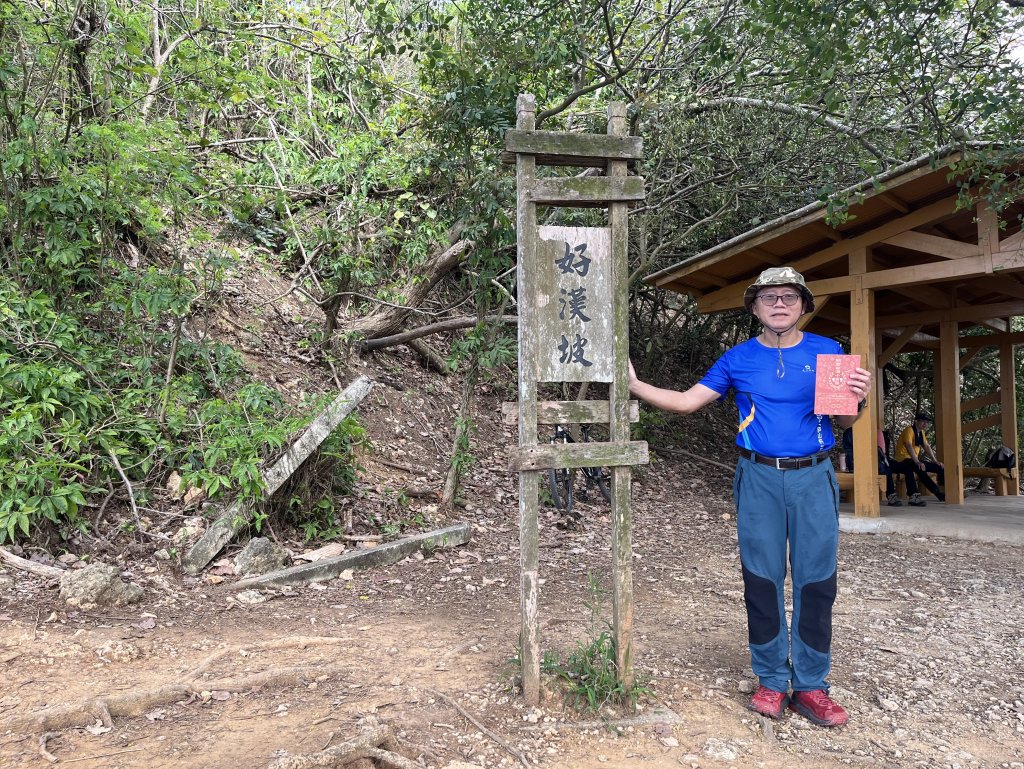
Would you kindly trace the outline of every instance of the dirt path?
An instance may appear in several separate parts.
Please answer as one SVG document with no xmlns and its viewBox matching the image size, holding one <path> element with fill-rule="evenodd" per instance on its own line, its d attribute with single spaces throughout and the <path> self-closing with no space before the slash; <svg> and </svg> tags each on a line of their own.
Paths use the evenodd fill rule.
<svg viewBox="0 0 1024 769">
<path fill-rule="evenodd" d="M 486 766 L 521 766 L 516 757 L 451 706 L 446 694 L 532 765 L 547 767 L 842 767 L 1024 767 L 1024 653 L 1021 548 L 927 538 L 843 535 L 834 648 L 834 693 L 853 713 L 849 726 L 824 731 L 793 715 L 771 724 L 745 709 L 750 684 L 739 571 L 730 503 L 710 488 L 729 488 L 723 477 L 685 480 L 687 469 L 667 459 L 635 485 L 636 665 L 652 692 L 631 721 L 621 713 L 579 714 L 550 697 L 538 713 L 525 710 L 510 681 L 518 627 L 518 567 L 514 479 L 495 469 L 479 468 L 463 516 L 475 523 L 474 541 L 466 548 L 316 587 L 279 593 L 256 605 L 240 605 L 224 587 L 183 579 L 168 565 L 147 566 L 134 577 L 148 588 L 143 605 L 105 614 L 68 611 L 38 579 L 4 571 L 0 608 L 0 722 L 50 706 L 85 698 L 151 689 L 178 681 L 212 657 L 206 676 L 227 679 L 276 668 L 305 666 L 300 685 L 184 698 L 102 727 L 68 729 L 50 738 L 45 747 L 60 762 L 86 768 L 263 767 L 280 754 L 310 753 L 354 735 L 359 717 L 375 714 L 420 748 L 431 768 L 458 759 Z M 594 505 L 582 530 L 561 532 L 548 512 L 542 546 L 544 647 L 565 653 L 587 637 L 591 623 L 589 579 L 608 584 L 607 512 Z M 35 736 L 0 729 L 0 765 L 10 768 L 46 766 Z"/>
</svg>

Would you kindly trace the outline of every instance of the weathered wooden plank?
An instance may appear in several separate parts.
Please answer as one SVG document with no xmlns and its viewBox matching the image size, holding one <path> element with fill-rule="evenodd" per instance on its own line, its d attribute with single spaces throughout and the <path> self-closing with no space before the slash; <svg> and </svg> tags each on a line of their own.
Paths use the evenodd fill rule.
<svg viewBox="0 0 1024 769">
<path fill-rule="evenodd" d="M 516 155 L 517 204 L 517 284 L 520 301 L 520 318 L 518 326 L 519 360 L 518 372 L 519 400 L 523 405 L 519 412 L 518 438 L 521 446 L 537 445 L 536 327 L 523 318 L 523 312 L 533 313 L 537 291 L 535 271 L 538 241 L 536 205 L 526 197 L 535 177 L 537 160 L 529 155 Z M 519 472 L 520 576 L 521 619 L 520 634 L 520 651 L 524 698 L 527 705 L 537 706 L 540 699 L 539 558 L 539 472 Z M 534 96 L 522 93 L 517 100 L 517 130 L 531 133 L 535 129 L 536 105 Z"/>
<path fill-rule="evenodd" d="M 647 464 L 649 460 L 647 443 L 643 441 L 625 441 L 619 442 L 556 444 L 545 444 L 533 446 L 509 447 L 509 469 L 513 471 L 540 470 L 555 468 L 608 467 L 643 464 Z"/>
<path fill-rule="evenodd" d="M 604 205 L 611 202 L 623 202 L 644 200 L 644 178 L 635 176 L 627 177 L 549 177 L 535 179 L 528 195 L 533 202 L 544 205 L 583 206 Z"/>
<path fill-rule="evenodd" d="M 520 315 L 531 329 L 535 350 L 535 380 L 546 382 L 610 382 L 613 377 L 613 356 L 615 341 L 611 318 L 613 280 L 610 255 L 610 233 L 607 227 L 589 227 L 539 226 L 537 230 L 536 258 L 531 269 L 531 278 L 535 287 L 527 303 L 522 293 Z"/>
<path fill-rule="evenodd" d="M 545 401 L 537 403 L 537 423 L 544 425 L 569 424 L 607 424 L 610 420 L 610 401 L 595 401 Z M 518 402 L 504 402 L 502 406 L 503 422 L 507 424 L 516 424 L 518 419 Z M 632 400 L 628 402 L 628 418 L 630 422 L 638 422 L 640 417 L 639 401 Z"/>
<path fill-rule="evenodd" d="M 379 545 L 373 548 L 363 549 L 310 563 L 306 563 L 241 580 L 231 585 L 231 589 L 240 590 L 254 588 L 266 588 L 306 584 L 334 579 L 345 570 L 363 570 L 392 564 L 419 551 L 427 553 L 464 544 L 470 541 L 472 533 L 470 524 L 463 523 L 415 535 Z"/>
<path fill-rule="evenodd" d="M 286 451 L 263 475 L 265 497 L 270 497 L 323 442 L 360 403 L 372 389 L 373 383 L 368 377 L 360 376 L 341 393 L 320 415 L 315 418 L 297 440 L 292 443 Z M 241 530 L 250 524 L 253 509 L 236 500 L 213 522 L 204 534 L 193 546 L 183 560 L 182 566 L 187 573 L 196 574 L 208 565 L 222 548 Z"/>
<path fill-rule="evenodd" d="M 629 692 L 634 685 L 633 658 L 634 608 L 632 570 L 631 470 L 627 467 L 613 465 L 611 482 L 612 568 L 612 626 L 616 658 L 617 677 L 623 691 Z M 629 345 L 628 312 L 629 305 L 628 228 L 628 211 L 625 203 L 615 202 L 609 206 L 609 227 L 611 231 L 613 296 L 612 306 L 615 347 L 615 370 L 608 394 L 612 403 L 612 417 L 609 425 L 610 439 L 614 442 L 629 441 L 630 427 L 626 417 L 628 399 L 628 349 Z M 626 136 L 626 108 L 623 102 L 611 102 L 608 107 L 608 134 L 619 137 Z M 613 179 L 625 179 L 627 174 L 626 162 L 613 161 L 608 163 L 608 175 Z M 641 451 L 646 457 L 647 445 L 643 442 Z"/>
<path fill-rule="evenodd" d="M 643 155 L 643 141 L 641 137 L 600 134 L 573 133 L 511 129 L 505 132 L 505 150 L 512 153 L 539 156 L 559 156 L 569 158 L 601 158 L 605 160 L 639 160 Z"/>
</svg>

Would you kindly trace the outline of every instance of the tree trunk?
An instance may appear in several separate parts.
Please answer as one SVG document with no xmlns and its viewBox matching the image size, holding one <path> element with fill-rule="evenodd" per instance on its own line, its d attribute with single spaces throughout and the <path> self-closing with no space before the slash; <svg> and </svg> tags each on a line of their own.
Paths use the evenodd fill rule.
<svg viewBox="0 0 1024 769">
<path fill-rule="evenodd" d="M 346 325 L 346 332 L 367 339 L 372 339 L 397 333 L 412 310 L 420 306 L 434 288 L 445 276 L 459 265 L 473 246 L 473 240 L 463 239 L 458 241 L 445 250 L 436 254 L 419 269 L 415 280 L 410 280 L 402 295 L 405 301 L 399 307 L 389 306 L 380 312 L 361 318 L 356 319 Z"/>
</svg>

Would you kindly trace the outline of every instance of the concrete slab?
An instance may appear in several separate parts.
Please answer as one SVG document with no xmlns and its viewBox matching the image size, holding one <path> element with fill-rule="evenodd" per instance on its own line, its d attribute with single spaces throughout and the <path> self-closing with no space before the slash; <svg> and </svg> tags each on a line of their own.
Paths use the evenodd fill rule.
<svg viewBox="0 0 1024 769">
<path fill-rule="evenodd" d="M 882 506 L 880 518 L 858 518 L 853 516 L 851 503 L 840 504 L 840 531 L 848 533 L 860 533 L 881 534 L 892 533 L 919 536 L 938 536 L 987 542 L 1003 542 L 1024 546 L 1024 496 L 1007 496 L 973 495 L 966 497 L 964 505 L 947 505 L 929 497 L 927 507 L 922 508 Z"/>
</svg>

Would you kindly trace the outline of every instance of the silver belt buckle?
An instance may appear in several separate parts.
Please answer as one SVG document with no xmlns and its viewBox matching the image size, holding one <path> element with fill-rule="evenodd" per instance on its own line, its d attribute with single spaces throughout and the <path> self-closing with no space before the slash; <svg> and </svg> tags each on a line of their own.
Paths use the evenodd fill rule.
<svg viewBox="0 0 1024 769">
<path fill-rule="evenodd" d="M 780 470 L 785 469 L 781 466 L 780 461 L 785 458 L 775 458 L 774 461 L 777 470 Z"/>
</svg>

